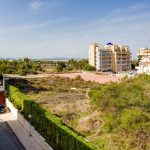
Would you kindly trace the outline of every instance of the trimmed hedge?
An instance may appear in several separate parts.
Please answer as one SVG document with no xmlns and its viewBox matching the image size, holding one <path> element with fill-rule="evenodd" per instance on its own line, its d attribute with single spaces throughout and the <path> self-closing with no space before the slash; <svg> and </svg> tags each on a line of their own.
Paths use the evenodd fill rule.
<svg viewBox="0 0 150 150">
<path fill-rule="evenodd" d="M 60 118 L 54 115 L 42 108 L 38 104 L 33 101 L 28 99 L 24 94 L 20 92 L 20 90 L 13 86 L 9 86 L 9 96 L 12 103 L 19 109 L 26 119 L 28 119 L 28 115 L 31 114 L 32 116 L 32 124 L 35 128 L 46 140 L 54 149 L 59 150 L 93 150 L 97 149 L 93 144 L 87 141 L 81 136 L 80 136 L 62 123 Z"/>
</svg>

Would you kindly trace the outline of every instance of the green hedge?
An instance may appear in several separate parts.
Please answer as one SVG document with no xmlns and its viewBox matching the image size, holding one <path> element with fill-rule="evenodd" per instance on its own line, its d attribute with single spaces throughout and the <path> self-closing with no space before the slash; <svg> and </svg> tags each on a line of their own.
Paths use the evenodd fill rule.
<svg viewBox="0 0 150 150">
<path fill-rule="evenodd" d="M 88 142 L 81 136 L 74 132 L 66 126 L 61 122 L 60 118 L 59 118 L 42 108 L 36 103 L 33 101 L 28 99 L 24 94 L 20 92 L 20 90 L 13 86 L 9 86 L 9 97 L 11 101 L 22 113 L 27 120 L 30 113 L 32 116 L 32 124 L 36 129 L 46 140 L 54 149 L 59 150 L 93 150 L 97 149 L 92 143 Z"/>
</svg>

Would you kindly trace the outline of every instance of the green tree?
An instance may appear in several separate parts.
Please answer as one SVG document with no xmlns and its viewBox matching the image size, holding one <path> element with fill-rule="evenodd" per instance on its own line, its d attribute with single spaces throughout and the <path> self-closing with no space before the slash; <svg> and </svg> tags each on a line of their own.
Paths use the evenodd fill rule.
<svg viewBox="0 0 150 150">
<path fill-rule="evenodd" d="M 142 58 L 142 56 L 140 55 L 138 55 L 138 62 L 140 62 Z"/>
<path fill-rule="evenodd" d="M 64 62 L 58 62 L 56 69 L 57 72 L 62 72 L 65 67 L 66 69 L 66 66 Z"/>
<path fill-rule="evenodd" d="M 88 64 L 88 60 L 86 59 L 78 60 L 70 59 L 68 62 L 66 68 L 68 68 L 66 69 L 70 71 L 71 70 L 83 70 L 84 66 Z"/>
<path fill-rule="evenodd" d="M 4 60 L 0 61 L 0 73 L 5 74 L 14 74 L 25 75 L 29 73 L 36 73 L 38 71 L 42 71 L 42 69 L 39 63 L 38 65 L 37 62 L 32 61 L 28 59 L 25 59 L 25 61 L 19 60 L 10 60 L 12 61 Z"/>
<path fill-rule="evenodd" d="M 138 67 L 138 61 L 136 60 L 132 60 L 131 63 L 131 67 L 133 71 L 137 65 Z"/>
<path fill-rule="evenodd" d="M 85 64 L 84 68 L 83 66 L 83 70 L 88 71 L 95 71 L 96 69 L 96 68 L 88 64 Z"/>
</svg>

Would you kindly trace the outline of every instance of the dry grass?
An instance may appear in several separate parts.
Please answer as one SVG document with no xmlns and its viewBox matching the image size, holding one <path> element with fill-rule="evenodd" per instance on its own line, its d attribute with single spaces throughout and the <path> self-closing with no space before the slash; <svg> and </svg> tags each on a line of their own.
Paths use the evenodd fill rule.
<svg viewBox="0 0 150 150">
<path fill-rule="evenodd" d="M 87 92 L 90 88 L 98 85 L 98 83 L 93 82 L 89 81 L 85 81 L 79 77 L 72 79 L 64 77 L 56 76 L 49 76 L 51 77 L 39 78 L 19 79 L 15 81 L 13 79 L 13 83 L 23 92 L 31 99 L 35 101 L 41 105 L 43 107 L 52 113 L 57 115 L 61 117 L 63 122 L 74 129 L 75 130 L 85 135 L 89 135 L 90 133 L 87 134 L 88 130 L 89 132 L 90 126 L 88 129 L 85 127 L 80 123 L 80 119 L 83 120 L 85 119 L 83 118 L 89 115 L 91 110 L 87 96 Z M 91 121 L 90 124 L 92 123 L 91 119 L 90 119 L 83 122 L 86 124 L 86 121 L 88 125 L 89 120 Z M 92 116 L 87 117 L 91 118 Z M 83 128 L 83 130 L 80 129 Z"/>
<path fill-rule="evenodd" d="M 90 81 L 85 81 L 81 78 L 79 76 L 75 78 L 64 77 L 58 76 L 56 74 L 48 77 L 42 77 L 22 79 L 17 80 L 13 80 L 13 84 L 19 88 L 33 100 L 40 104 L 43 107 L 52 113 L 56 114 L 61 118 L 64 123 L 72 128 L 76 131 L 83 135 L 90 141 L 91 141 L 101 149 L 114 149 L 119 150 L 136 149 L 146 149 L 145 147 L 141 148 L 141 137 L 139 137 L 139 141 L 134 141 L 134 137 L 131 133 L 128 134 L 119 128 L 118 127 L 115 129 L 120 129 L 120 133 L 116 130 L 111 132 L 107 132 L 108 127 L 105 130 L 104 126 L 107 120 L 110 121 L 116 120 L 108 116 L 110 118 L 104 118 L 104 113 L 101 109 L 97 109 L 96 105 L 92 105 L 88 99 L 88 93 L 89 89 L 96 86 L 101 84 Z M 130 80 L 120 84 L 122 88 L 119 88 L 117 83 L 114 88 L 113 84 L 108 84 L 109 88 L 106 88 L 107 86 L 102 85 L 98 88 L 94 88 L 97 92 L 92 94 L 94 100 L 101 90 L 99 89 L 104 88 L 108 90 L 105 94 L 104 89 L 102 93 L 103 95 L 102 102 L 103 106 L 106 106 L 106 102 L 111 99 L 113 92 L 113 95 L 117 102 L 122 97 L 117 98 L 120 92 L 124 93 L 125 89 L 126 89 L 127 94 L 125 94 L 125 98 L 133 98 L 133 102 L 136 97 L 131 95 L 138 93 L 135 91 L 140 89 L 136 88 L 140 85 L 142 87 L 144 95 L 149 98 L 150 96 L 149 91 L 150 87 L 148 78 L 147 80 L 136 80 L 134 84 L 129 82 Z M 111 114 L 117 110 L 112 108 L 115 107 L 111 107 L 107 110 L 107 114 Z M 97 106 L 101 106 L 100 105 L 99 101 L 96 102 Z M 144 140 L 143 144 L 147 143 Z M 124 88 L 126 84 L 126 88 Z"/>
</svg>

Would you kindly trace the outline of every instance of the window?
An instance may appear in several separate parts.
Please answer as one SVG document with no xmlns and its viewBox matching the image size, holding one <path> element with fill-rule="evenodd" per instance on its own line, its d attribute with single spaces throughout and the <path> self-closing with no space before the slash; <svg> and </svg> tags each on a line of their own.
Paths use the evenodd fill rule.
<svg viewBox="0 0 150 150">
<path fill-rule="evenodd" d="M 103 61 L 102 60 L 102 64 L 107 64 L 107 62 Z"/>
<path fill-rule="evenodd" d="M 102 51 L 102 56 L 106 56 L 107 55 L 106 51 Z"/>
</svg>

